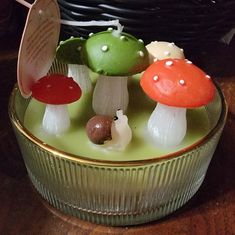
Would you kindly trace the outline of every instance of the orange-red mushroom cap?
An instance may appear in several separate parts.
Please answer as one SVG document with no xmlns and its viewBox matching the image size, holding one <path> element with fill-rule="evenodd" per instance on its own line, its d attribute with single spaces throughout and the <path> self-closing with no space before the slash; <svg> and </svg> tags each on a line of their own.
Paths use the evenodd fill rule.
<svg viewBox="0 0 235 235">
<path fill-rule="evenodd" d="M 188 108 L 193 108 L 202 106 L 207 104 L 214 99 L 215 91 L 215 87 L 209 75 L 208 75 L 190 61 L 183 59 L 167 59 L 163 60 L 159 60 L 152 64 L 147 69 L 143 74 L 140 83 L 142 88 L 147 95 L 152 99 L 157 102 L 170 106 Z"/>
<path fill-rule="evenodd" d="M 40 79 L 35 83 L 33 85 L 31 89 L 32 93 L 32 96 L 39 101 L 48 104 L 57 105 L 68 104 L 74 102 L 80 98 L 81 96 L 81 89 L 77 83 L 71 78 L 58 74 L 51 74 L 53 75 L 48 75 L 43 77 Z"/>
</svg>

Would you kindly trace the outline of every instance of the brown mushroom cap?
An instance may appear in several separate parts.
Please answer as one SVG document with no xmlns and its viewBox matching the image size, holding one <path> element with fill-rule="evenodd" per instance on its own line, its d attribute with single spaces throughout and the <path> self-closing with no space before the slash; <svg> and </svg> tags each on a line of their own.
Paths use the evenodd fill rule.
<svg viewBox="0 0 235 235">
<path fill-rule="evenodd" d="M 81 97 L 81 90 L 79 86 L 73 79 L 63 75 L 55 74 L 51 74 L 53 75 L 48 75 L 43 77 L 33 84 L 32 89 L 31 87 L 32 95 L 33 97 L 39 101 L 48 104 L 57 105 L 68 104 L 73 102 L 77 100 Z"/>
<path fill-rule="evenodd" d="M 209 75 L 208 75 L 196 66 L 191 63 L 193 62 L 183 59 L 166 59 L 157 61 L 151 65 L 149 67 L 143 74 L 141 80 L 141 86 L 145 93 L 152 99 L 157 102 L 170 106 L 189 108 L 198 107 L 205 105 L 211 101 L 214 97 L 215 91 L 215 87 Z"/>
</svg>

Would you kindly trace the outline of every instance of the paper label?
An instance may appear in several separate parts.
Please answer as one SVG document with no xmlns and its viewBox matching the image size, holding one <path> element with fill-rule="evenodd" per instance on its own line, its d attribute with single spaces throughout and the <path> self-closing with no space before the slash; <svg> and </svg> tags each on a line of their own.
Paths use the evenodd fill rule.
<svg viewBox="0 0 235 235">
<path fill-rule="evenodd" d="M 59 8 L 56 0 L 36 0 L 29 10 L 24 30 L 22 37 L 19 51 L 18 60 L 17 75 L 18 83 L 21 93 L 25 97 L 29 97 L 31 94 L 31 87 L 33 83 L 42 77 L 46 75 L 54 59 L 55 53 L 59 38 L 60 28 L 60 22 L 59 24 L 60 16 Z"/>
</svg>

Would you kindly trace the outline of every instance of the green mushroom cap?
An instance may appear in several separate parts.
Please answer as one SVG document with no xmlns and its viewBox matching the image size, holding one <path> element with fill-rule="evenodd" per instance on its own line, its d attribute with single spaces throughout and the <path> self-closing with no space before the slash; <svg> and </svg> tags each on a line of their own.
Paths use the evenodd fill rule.
<svg viewBox="0 0 235 235">
<path fill-rule="evenodd" d="M 84 47 L 85 39 L 76 37 L 72 37 L 64 41 L 61 41 L 56 51 L 56 56 L 57 60 L 63 63 L 70 64 L 84 64 L 83 62 L 82 55 L 82 51 Z"/>
<path fill-rule="evenodd" d="M 126 76 L 136 74 L 146 69 L 149 65 L 148 52 L 145 47 L 143 41 L 137 39 L 131 35 L 123 32 L 119 35 L 112 34 L 112 31 L 103 31 L 98 33 L 94 34 L 87 39 L 84 46 L 84 58 L 86 61 L 86 65 L 92 70 L 97 73 L 109 76 Z"/>
</svg>

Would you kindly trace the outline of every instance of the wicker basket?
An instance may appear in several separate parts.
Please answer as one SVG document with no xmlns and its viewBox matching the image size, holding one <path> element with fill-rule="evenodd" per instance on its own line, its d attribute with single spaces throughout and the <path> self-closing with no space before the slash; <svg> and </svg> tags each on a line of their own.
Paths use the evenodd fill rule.
<svg viewBox="0 0 235 235">
<path fill-rule="evenodd" d="M 106 20 L 119 19 L 121 24 L 124 25 L 124 30 L 142 39 L 147 43 L 153 40 L 160 40 L 173 41 L 183 47 L 188 47 L 212 44 L 217 41 L 235 26 L 235 17 L 233 13 L 235 9 L 235 0 L 157 0 L 150 0 L 146 1 L 134 0 L 85 0 L 58 0 L 60 6 L 62 18 L 69 20 Z M 72 36 L 86 36 L 91 32 L 101 31 L 101 28 L 88 28 L 63 26 L 62 31 L 65 37 Z"/>
</svg>

